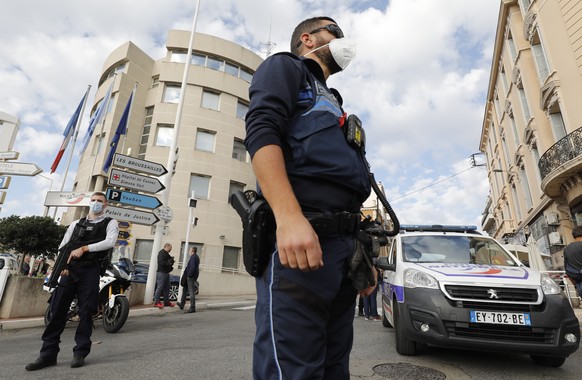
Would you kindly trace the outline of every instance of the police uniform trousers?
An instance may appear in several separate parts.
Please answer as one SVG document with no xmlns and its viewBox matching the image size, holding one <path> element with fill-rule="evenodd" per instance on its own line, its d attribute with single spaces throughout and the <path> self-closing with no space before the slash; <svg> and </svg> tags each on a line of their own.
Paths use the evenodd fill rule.
<svg viewBox="0 0 582 380">
<path fill-rule="evenodd" d="M 91 337 L 93 326 L 92 316 L 97 312 L 99 289 L 100 269 L 98 265 L 87 266 L 71 265 L 69 269 L 69 276 L 61 277 L 59 285 L 52 294 L 50 306 L 52 317 L 42 336 L 43 344 L 40 353 L 41 357 L 56 358 L 60 350 L 59 346 L 60 338 L 68 319 L 67 315 L 71 304 L 76 294 L 78 301 L 78 315 L 80 319 L 75 334 L 75 340 L 76 344 L 73 350 L 74 355 L 85 357 L 89 354 L 91 347 Z"/>
<path fill-rule="evenodd" d="M 353 341 L 353 326 L 355 303 L 357 293 L 348 277 L 348 264 L 353 252 L 354 238 L 350 236 L 340 236 L 332 238 L 320 238 L 323 255 L 324 266 L 316 271 L 306 272 L 296 269 L 284 268 L 280 263 L 278 252 L 275 251 L 262 277 L 256 279 L 257 293 L 257 305 L 255 313 L 256 331 L 253 355 L 253 375 L 255 379 L 349 379 L 349 357 Z"/>
</svg>

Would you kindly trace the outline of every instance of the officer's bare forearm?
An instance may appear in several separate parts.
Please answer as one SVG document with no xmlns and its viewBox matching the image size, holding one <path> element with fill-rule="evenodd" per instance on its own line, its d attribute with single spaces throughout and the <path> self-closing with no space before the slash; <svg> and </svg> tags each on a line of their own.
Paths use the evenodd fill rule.
<svg viewBox="0 0 582 380">
<path fill-rule="evenodd" d="M 301 213 L 301 208 L 294 193 L 288 178 L 286 171 L 283 154 L 280 147 L 276 145 L 267 145 L 257 151 L 254 156 L 252 162 L 254 171 L 263 194 L 270 206 L 277 220 L 283 218 L 287 215 Z"/>
</svg>

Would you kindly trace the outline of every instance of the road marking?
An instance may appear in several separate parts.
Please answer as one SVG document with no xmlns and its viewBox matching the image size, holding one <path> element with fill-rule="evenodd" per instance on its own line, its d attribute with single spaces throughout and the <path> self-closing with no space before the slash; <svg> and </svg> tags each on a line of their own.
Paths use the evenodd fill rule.
<svg viewBox="0 0 582 380">
<path fill-rule="evenodd" d="M 252 305 L 252 306 L 241 307 L 237 308 L 233 308 L 233 310 L 251 310 L 256 308 L 256 305 Z"/>
</svg>

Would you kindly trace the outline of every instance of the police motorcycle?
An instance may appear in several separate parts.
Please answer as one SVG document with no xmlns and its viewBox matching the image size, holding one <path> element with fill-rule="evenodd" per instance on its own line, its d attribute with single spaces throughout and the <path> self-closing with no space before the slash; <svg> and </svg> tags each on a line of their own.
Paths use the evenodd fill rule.
<svg viewBox="0 0 582 380">
<path fill-rule="evenodd" d="M 134 270 L 133 264 L 130 259 L 120 265 L 121 261 L 115 264 L 111 263 L 107 266 L 99 281 L 99 300 L 97 313 L 92 317 L 95 319 L 102 318 L 104 330 L 109 333 L 114 333 L 121 329 L 126 322 L 129 312 L 130 306 L 125 292 L 130 288 L 132 275 Z M 44 290 L 52 294 L 48 301 L 49 304 L 45 313 L 44 318 L 45 327 L 51 321 L 51 314 L 50 305 L 55 287 L 49 287 L 50 275 L 45 280 L 43 287 Z M 67 317 L 68 321 L 75 320 L 78 314 L 78 304 L 76 296 L 70 306 Z"/>
</svg>

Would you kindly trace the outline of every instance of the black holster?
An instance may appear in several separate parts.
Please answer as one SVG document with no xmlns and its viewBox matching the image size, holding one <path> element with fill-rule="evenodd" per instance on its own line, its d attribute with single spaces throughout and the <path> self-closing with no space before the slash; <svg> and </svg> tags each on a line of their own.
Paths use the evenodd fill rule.
<svg viewBox="0 0 582 380">
<path fill-rule="evenodd" d="M 359 231 L 355 242 L 353 255 L 349 263 L 349 267 L 348 276 L 352 281 L 353 286 L 359 291 L 363 290 L 376 284 L 376 276 L 373 269 L 374 265 L 373 260 L 374 254 L 374 250 L 372 249 L 373 239 L 363 231 Z"/>
<path fill-rule="evenodd" d="M 256 192 L 252 191 L 239 191 L 231 194 L 231 205 L 237 212 L 241 218 L 243 227 L 243 262 L 248 273 L 255 277 L 260 277 L 263 273 L 268 263 L 275 246 L 276 238 L 276 225 L 274 216 L 267 202 L 264 198 L 260 198 Z"/>
</svg>

